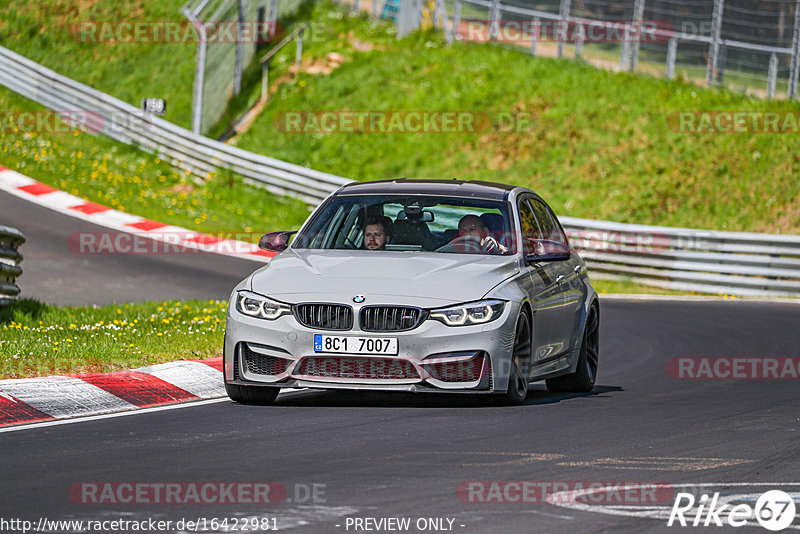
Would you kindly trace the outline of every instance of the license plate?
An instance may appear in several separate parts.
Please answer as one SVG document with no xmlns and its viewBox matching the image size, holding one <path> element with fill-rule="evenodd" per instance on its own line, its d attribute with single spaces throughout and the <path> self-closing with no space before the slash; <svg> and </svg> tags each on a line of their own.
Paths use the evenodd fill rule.
<svg viewBox="0 0 800 534">
<path fill-rule="evenodd" d="M 337 336 L 321 334 L 314 334 L 314 352 L 331 353 L 385 355 L 398 355 L 398 338 L 357 337 L 343 336 Z"/>
</svg>

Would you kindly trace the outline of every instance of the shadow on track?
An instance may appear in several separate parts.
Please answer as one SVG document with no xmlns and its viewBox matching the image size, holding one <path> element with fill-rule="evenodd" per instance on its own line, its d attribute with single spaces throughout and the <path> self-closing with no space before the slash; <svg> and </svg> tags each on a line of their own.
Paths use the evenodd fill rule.
<svg viewBox="0 0 800 534">
<path fill-rule="evenodd" d="M 502 406 L 493 395 L 418 393 L 361 391 L 355 390 L 330 391 L 310 390 L 304 392 L 282 393 L 275 402 L 275 406 L 320 407 L 359 407 L 392 408 L 404 407 L 413 408 L 490 408 Z M 596 386 L 591 393 L 552 393 L 544 389 L 531 389 L 523 406 L 558 403 L 564 400 L 594 397 L 601 398 L 612 392 L 625 391 L 620 386 Z"/>
</svg>

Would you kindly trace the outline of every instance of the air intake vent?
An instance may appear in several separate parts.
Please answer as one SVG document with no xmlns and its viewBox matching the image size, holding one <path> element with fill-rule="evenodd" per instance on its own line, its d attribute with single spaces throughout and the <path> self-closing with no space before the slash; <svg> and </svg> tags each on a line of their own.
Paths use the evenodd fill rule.
<svg viewBox="0 0 800 534">
<path fill-rule="evenodd" d="M 285 372 L 288 366 L 289 361 L 283 358 L 276 357 L 260 354 L 250 350 L 245 344 L 242 344 L 242 352 L 244 363 L 248 373 L 272 376 L 276 376 Z"/>
</svg>

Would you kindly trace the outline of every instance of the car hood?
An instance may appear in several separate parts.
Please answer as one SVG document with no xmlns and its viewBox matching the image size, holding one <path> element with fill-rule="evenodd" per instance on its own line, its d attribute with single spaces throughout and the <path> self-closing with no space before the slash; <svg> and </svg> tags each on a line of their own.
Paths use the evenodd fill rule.
<svg viewBox="0 0 800 534">
<path fill-rule="evenodd" d="M 500 256 L 450 253 L 290 249 L 272 259 L 270 263 L 253 274 L 249 282 L 252 291 L 290 303 L 314 301 L 335 302 L 350 302 L 355 295 L 365 295 L 365 304 L 392 304 L 431 307 L 478 300 L 499 283 L 519 272 L 518 259 L 514 256 Z"/>
</svg>

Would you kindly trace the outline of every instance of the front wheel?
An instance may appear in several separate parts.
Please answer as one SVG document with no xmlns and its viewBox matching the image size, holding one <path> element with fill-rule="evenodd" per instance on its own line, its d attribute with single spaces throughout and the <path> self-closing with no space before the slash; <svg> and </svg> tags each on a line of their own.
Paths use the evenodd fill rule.
<svg viewBox="0 0 800 534">
<path fill-rule="evenodd" d="M 587 318 L 576 371 L 570 374 L 546 380 L 547 389 L 552 392 L 591 392 L 594 387 L 598 367 L 599 351 L 599 314 L 596 305 L 592 305 Z"/>
<path fill-rule="evenodd" d="M 272 387 L 243 386 L 225 383 L 226 392 L 230 399 L 236 402 L 244 404 L 265 405 L 272 404 L 276 398 L 279 392 L 279 388 Z"/>
<path fill-rule="evenodd" d="M 529 388 L 529 382 L 528 371 L 531 353 L 532 340 L 530 319 L 528 311 L 523 309 L 518 319 L 515 334 L 514 348 L 512 354 L 511 365 L 508 388 L 503 398 L 504 404 L 515 405 L 521 405 L 527 396 Z"/>
</svg>

